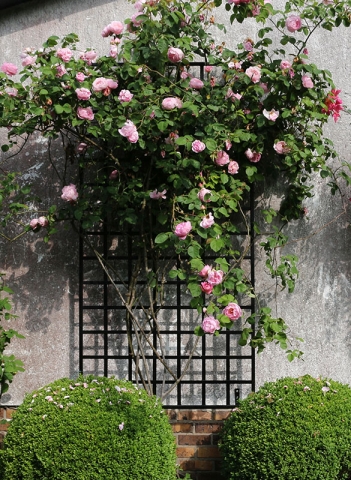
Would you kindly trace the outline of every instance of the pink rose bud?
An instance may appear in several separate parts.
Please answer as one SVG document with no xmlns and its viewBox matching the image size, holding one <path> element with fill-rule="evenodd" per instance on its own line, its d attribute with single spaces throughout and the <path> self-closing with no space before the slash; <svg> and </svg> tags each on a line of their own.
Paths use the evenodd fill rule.
<svg viewBox="0 0 351 480">
<path fill-rule="evenodd" d="M 92 108 L 93 107 L 88 107 L 84 108 L 82 107 L 78 107 L 77 112 L 78 119 L 79 118 L 83 120 L 88 120 L 90 121 L 94 119 L 94 114 Z"/>
<path fill-rule="evenodd" d="M 39 220 L 37 219 L 33 219 L 29 222 L 31 223 L 29 224 L 32 229 L 35 230 L 37 227 L 38 229 L 39 224 Z"/>
<path fill-rule="evenodd" d="M 179 98 L 175 97 L 166 97 L 162 102 L 162 108 L 165 110 L 171 110 L 177 108 L 182 108 L 182 102 Z"/>
<path fill-rule="evenodd" d="M 192 142 L 192 151 L 196 153 L 199 153 L 203 151 L 206 147 L 206 145 L 202 142 L 200 140 L 196 140 Z"/>
<path fill-rule="evenodd" d="M 117 178 L 118 178 L 118 171 L 116 170 L 114 170 L 110 173 L 109 178 L 109 179 L 114 180 Z"/>
<path fill-rule="evenodd" d="M 203 188 L 198 192 L 197 197 L 203 202 L 208 202 L 210 201 L 211 191 L 205 188 Z"/>
<path fill-rule="evenodd" d="M 67 62 L 69 62 L 73 54 L 73 52 L 68 48 L 59 48 L 56 53 L 57 57 L 59 57 L 62 61 Z"/>
<path fill-rule="evenodd" d="M 200 284 L 202 292 L 204 292 L 206 294 L 211 294 L 213 290 L 213 285 L 209 283 L 206 281 L 202 282 L 200 283 L 202 284 Z"/>
<path fill-rule="evenodd" d="M 49 223 L 46 217 L 44 216 L 42 216 L 38 218 L 38 222 L 41 227 L 46 227 Z"/>
<path fill-rule="evenodd" d="M 195 78 L 192 78 L 189 84 L 190 88 L 196 89 L 198 90 L 203 88 L 204 87 L 204 83 L 199 79 Z"/>
<path fill-rule="evenodd" d="M 178 236 L 180 240 L 185 240 L 187 236 L 192 229 L 192 225 L 190 221 L 185 221 L 187 222 L 182 222 L 177 225 L 174 232 L 176 236 Z"/>
<path fill-rule="evenodd" d="M 202 330 L 206 333 L 213 334 L 214 334 L 216 330 L 220 330 L 220 325 L 219 321 L 212 316 L 209 316 L 205 317 L 201 325 Z"/>
<path fill-rule="evenodd" d="M 206 215 L 205 215 L 200 223 L 200 225 L 201 227 L 206 229 L 211 227 L 215 222 L 214 218 L 211 212 L 210 212 Z"/>
<path fill-rule="evenodd" d="M 301 26 L 302 26 L 302 22 L 300 17 L 296 15 L 291 15 L 287 18 L 286 22 L 286 26 L 289 32 L 294 32 L 300 30 Z"/>
<path fill-rule="evenodd" d="M 86 152 L 88 145 L 86 143 L 82 142 L 78 144 L 76 148 L 76 152 L 82 154 Z"/>
<path fill-rule="evenodd" d="M 240 306 L 235 303 L 230 303 L 223 309 L 222 313 L 226 316 L 231 320 L 234 321 L 238 319 L 242 316 L 242 311 L 240 307 Z"/>
<path fill-rule="evenodd" d="M 85 88 L 77 88 L 75 91 L 78 99 L 81 100 L 89 100 L 91 95 L 91 93 L 89 89 Z"/>
<path fill-rule="evenodd" d="M 215 163 L 220 166 L 223 166 L 229 163 L 230 161 L 229 155 L 224 151 L 222 150 L 218 152 L 215 161 Z"/>
<path fill-rule="evenodd" d="M 0 70 L 6 74 L 10 76 L 16 75 L 18 71 L 18 67 L 15 65 L 14 64 L 5 62 L 1 65 Z"/>
<path fill-rule="evenodd" d="M 260 81 L 261 75 L 261 71 L 260 67 L 254 66 L 246 69 L 245 74 L 248 75 L 253 83 L 257 83 Z"/>
<path fill-rule="evenodd" d="M 213 67 L 208 65 L 207 64 L 204 68 L 204 70 L 206 73 L 210 73 L 213 69 Z"/>
<path fill-rule="evenodd" d="M 171 46 L 168 50 L 167 55 L 168 59 L 173 63 L 176 63 L 181 62 L 184 57 L 184 54 L 182 50 L 178 48 L 172 47 Z"/>
<path fill-rule="evenodd" d="M 78 197 L 78 193 L 75 185 L 73 184 L 71 184 L 62 188 L 62 193 L 61 198 L 66 201 L 71 202 L 71 203 L 77 201 Z"/>
<path fill-rule="evenodd" d="M 292 65 L 291 64 L 288 60 L 282 60 L 280 64 L 280 68 L 283 70 L 288 69 L 290 69 Z"/>
</svg>

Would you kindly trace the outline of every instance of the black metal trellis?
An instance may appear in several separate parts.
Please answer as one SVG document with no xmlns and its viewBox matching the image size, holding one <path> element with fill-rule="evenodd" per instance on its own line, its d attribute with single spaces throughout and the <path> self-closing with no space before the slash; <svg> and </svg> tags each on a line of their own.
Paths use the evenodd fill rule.
<svg viewBox="0 0 351 480">
<path fill-rule="evenodd" d="M 85 374 L 89 373 L 108 376 L 112 375 L 134 381 L 134 366 L 127 339 L 127 331 L 125 319 L 126 310 L 122 302 L 117 298 L 111 281 L 101 267 L 97 259 L 80 239 L 79 266 L 79 371 Z M 242 348 L 238 343 L 242 327 L 241 321 L 237 321 L 233 329 L 223 331 L 219 337 L 205 336 L 200 339 L 188 371 L 180 382 L 164 402 L 164 406 L 176 408 L 226 408 L 235 405 L 240 396 L 245 396 L 255 389 L 255 361 L 254 350 L 247 346 Z M 195 340 L 194 327 L 199 324 L 198 316 L 189 305 L 184 282 L 177 280 L 170 280 L 165 283 L 167 303 L 160 308 L 160 332 L 165 340 L 166 352 L 165 358 L 179 378 L 188 356 L 189 350 Z M 113 278 L 114 283 L 121 289 L 130 282 L 133 269 L 133 262 L 136 257 L 134 237 L 137 233 L 128 235 L 110 230 L 107 222 L 101 230 L 85 233 L 105 260 L 121 273 L 122 278 Z M 243 260 L 246 265 L 246 274 L 254 287 L 254 195 L 251 187 L 247 206 L 245 210 L 248 220 L 249 230 L 244 230 L 233 236 L 233 242 L 237 244 L 239 250 L 245 243 L 250 245 Z M 162 387 L 173 384 L 173 378 L 163 377 L 164 373 L 151 349 L 145 355 L 150 368 L 153 393 L 159 395 Z M 255 311 L 255 302 L 253 298 L 240 306 L 247 315 Z M 200 68 L 200 79 L 204 77 L 204 63 L 193 63 L 192 68 Z M 156 335 L 151 333 L 154 347 L 158 348 Z M 218 256 L 206 257 L 208 263 Z M 141 279 L 137 284 L 142 285 L 146 281 Z"/>
<path fill-rule="evenodd" d="M 102 270 L 96 257 L 86 248 L 81 240 L 80 244 L 79 265 L 79 370 L 85 374 L 112 375 L 134 381 L 133 361 L 128 348 L 124 306 L 116 297 L 111 282 L 106 273 Z M 239 320 L 233 329 L 223 331 L 219 337 L 205 336 L 201 338 L 194 356 L 188 373 L 165 402 L 166 406 L 181 408 L 223 408 L 235 405 L 238 398 L 254 390 L 255 384 L 255 361 L 253 348 L 239 346 L 238 342 L 241 332 L 241 324 Z M 187 357 L 185 345 L 194 341 L 193 327 L 200 322 L 192 317 L 193 311 L 186 302 L 187 298 L 184 282 L 177 279 L 167 282 L 169 302 L 161 308 L 164 318 L 161 322 L 161 332 L 167 346 L 166 358 L 179 377 Z M 108 262 L 115 265 L 122 273 L 123 282 L 129 283 L 135 257 L 133 250 L 133 236 L 110 231 L 106 225 L 100 230 L 87 233 L 91 242 Z M 244 238 L 250 241 L 250 247 L 244 259 L 251 282 L 254 285 L 254 249 L 253 234 L 254 210 L 253 191 L 251 190 L 248 210 L 250 221 L 250 231 L 240 232 L 235 236 L 243 242 Z M 156 357 L 149 351 L 146 356 L 150 365 L 154 393 L 159 395 L 162 384 L 170 385 L 174 382 L 169 378 L 165 380 L 161 378 L 161 371 Z M 254 299 L 250 299 L 249 303 L 240 306 L 248 314 L 254 313 L 255 305 Z M 115 283 L 121 288 L 122 280 L 114 279 Z M 157 339 L 154 334 L 153 339 L 154 345 L 157 349 Z M 212 257 L 207 257 L 206 261 L 210 262 Z"/>
</svg>

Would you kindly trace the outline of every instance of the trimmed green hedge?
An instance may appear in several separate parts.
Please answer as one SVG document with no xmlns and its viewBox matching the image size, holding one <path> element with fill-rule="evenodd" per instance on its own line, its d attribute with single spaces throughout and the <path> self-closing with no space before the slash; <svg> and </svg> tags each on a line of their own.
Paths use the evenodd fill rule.
<svg viewBox="0 0 351 480">
<path fill-rule="evenodd" d="M 168 480 L 174 480 L 176 476 L 175 440 L 167 416 L 163 411 L 160 401 L 157 397 L 149 397 L 144 390 L 138 390 L 132 383 L 111 378 L 88 376 L 77 380 L 61 379 L 34 392 L 26 397 L 23 403 L 14 414 L 4 444 L 4 450 L 0 451 L 0 480 Z"/>
<path fill-rule="evenodd" d="M 330 380 L 315 378 L 307 375 L 299 378 L 284 378 L 272 383 L 267 383 L 255 393 L 243 400 L 226 421 L 222 430 L 220 447 L 223 458 L 223 475 L 226 480 L 323 480 L 348 479 L 351 472 L 351 390 L 349 386 Z"/>
</svg>

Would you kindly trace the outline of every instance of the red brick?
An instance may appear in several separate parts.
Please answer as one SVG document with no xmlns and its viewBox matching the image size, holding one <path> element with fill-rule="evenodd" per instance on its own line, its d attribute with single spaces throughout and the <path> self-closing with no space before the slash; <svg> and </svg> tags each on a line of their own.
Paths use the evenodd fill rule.
<svg viewBox="0 0 351 480">
<path fill-rule="evenodd" d="M 217 458 L 221 456 L 220 451 L 219 453 L 218 447 L 199 447 L 197 451 L 197 454 L 198 458 Z"/>
<path fill-rule="evenodd" d="M 209 460 L 195 460 L 195 470 L 208 471 L 213 471 L 214 469 L 214 462 Z"/>
<path fill-rule="evenodd" d="M 4 419 L 0 419 L 0 432 L 6 431 L 8 429 L 10 422 L 8 421 L 4 421 Z"/>
<path fill-rule="evenodd" d="M 185 421 L 187 420 L 191 420 L 191 414 L 192 412 L 188 410 L 178 410 L 177 413 L 177 420 L 181 420 Z"/>
<path fill-rule="evenodd" d="M 175 433 L 181 432 L 188 433 L 192 433 L 193 431 L 193 424 L 191 423 L 176 423 L 171 425 L 172 427 L 172 431 Z"/>
<path fill-rule="evenodd" d="M 222 427 L 222 424 L 220 423 L 214 424 L 216 423 L 208 423 L 204 424 L 196 424 L 195 427 L 195 432 L 198 433 L 215 433 L 220 431 Z"/>
<path fill-rule="evenodd" d="M 193 411 L 190 412 L 190 419 L 193 420 L 200 420 L 198 421 L 205 420 L 212 420 L 212 411 L 193 410 Z"/>
<path fill-rule="evenodd" d="M 11 419 L 13 414 L 15 411 L 15 409 L 7 408 L 5 410 L 5 414 L 4 418 Z"/>
<path fill-rule="evenodd" d="M 180 435 L 182 434 L 178 435 L 178 445 L 210 445 L 211 443 L 211 436 L 209 435 L 190 435 L 192 434 L 186 435 Z"/>
<path fill-rule="evenodd" d="M 195 461 L 193 460 L 180 460 L 179 465 L 183 471 L 192 471 L 196 470 L 195 463 Z"/>
<path fill-rule="evenodd" d="M 214 420 L 225 420 L 231 414 L 231 410 L 218 410 L 214 411 Z"/>
<path fill-rule="evenodd" d="M 177 459 L 178 458 L 190 458 L 195 456 L 195 452 L 198 450 L 194 447 L 178 447 L 176 450 Z"/>
<path fill-rule="evenodd" d="M 177 412 L 178 414 L 177 410 L 173 409 L 171 410 L 165 410 L 166 413 L 169 418 L 169 420 L 176 420 L 177 418 Z"/>
</svg>

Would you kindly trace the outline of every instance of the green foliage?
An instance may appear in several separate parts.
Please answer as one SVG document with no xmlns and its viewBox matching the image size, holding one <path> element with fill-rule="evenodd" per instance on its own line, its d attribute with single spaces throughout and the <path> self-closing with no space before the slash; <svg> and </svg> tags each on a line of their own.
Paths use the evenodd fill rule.
<svg viewBox="0 0 351 480">
<path fill-rule="evenodd" d="M 256 295 L 243 266 L 246 251 L 233 247 L 233 236 L 250 230 L 250 219 L 244 212 L 252 184 L 266 179 L 279 180 L 286 188 L 280 211 L 263 207 L 263 217 L 273 230 L 261 244 L 267 255 L 266 269 L 281 287 L 293 291 L 298 273 L 296 256 L 287 254 L 277 255 L 288 241 L 283 228 L 289 221 L 304 217 L 304 200 L 314 194 L 309 183 L 314 173 L 328 179 L 333 194 L 338 190 L 338 181 L 351 181 L 345 168 L 337 177 L 328 165 L 338 156 L 331 141 L 325 137 L 323 130 L 331 115 L 337 121 L 341 105 L 330 72 L 309 61 L 307 46 L 312 34 L 320 27 L 330 30 L 341 25 L 349 26 L 350 0 L 341 1 L 334 5 L 298 0 L 286 2 L 283 9 L 277 10 L 262 0 L 225 5 L 232 23 L 254 17 L 262 26 L 258 33 L 258 41 L 245 39 L 232 51 L 216 41 L 215 27 L 224 32 L 224 25 L 214 25 L 213 9 L 221 5 L 223 0 L 210 1 L 156 0 L 143 3 L 137 15 L 125 21 L 128 27 L 109 35 L 110 55 L 98 57 L 90 50 L 81 53 L 78 36 L 72 33 L 62 38 L 51 36 L 40 49 L 30 51 L 19 81 L 0 73 L 0 126 L 8 128 L 8 142 L 1 147 L 5 152 L 34 132 L 61 143 L 66 155 L 61 169 L 71 178 L 62 177 L 62 186 L 76 182 L 81 172 L 89 181 L 81 182 L 76 197 L 49 207 L 46 219 L 32 229 L 37 232 L 46 227 L 45 242 L 54 233 L 57 222 L 70 222 L 82 235 L 109 218 L 115 231 L 128 232 L 138 227 L 141 237 L 137 270 L 142 278 L 149 278 L 148 286 L 160 293 L 167 274 L 184 282 L 191 297 L 190 304 L 200 315 L 214 313 L 220 324 L 220 330 L 235 325 L 221 312 L 228 304 L 250 299 Z M 266 342 L 276 341 L 287 349 L 287 327 L 283 319 L 273 319 L 268 311 L 258 309 L 258 314 L 247 319 L 240 342 L 262 350 Z M 210 267 L 223 273 L 223 281 L 205 292 L 199 273 L 204 266 L 204 259 L 214 255 L 227 261 Z M 297 34 L 288 30 L 286 23 L 291 14 L 300 15 L 301 23 Z M 166 272 L 161 272 L 158 261 L 165 251 L 174 253 Z M 205 62 L 203 76 L 191 65 L 194 59 Z M 190 228 L 184 236 L 176 234 L 176 228 L 185 222 Z M 175 61 L 169 56 L 169 48 L 177 48 L 182 57 Z M 96 83 L 108 78 L 112 85 L 96 89 Z M 22 203 L 12 203 L 11 215 L 24 208 Z M 124 300 L 125 304 L 138 297 L 129 291 Z M 156 321 L 157 313 L 144 310 L 147 317 Z M 271 37 L 273 31 L 280 36 L 275 48 Z M 132 94 L 128 100 L 120 98 L 122 90 Z M 173 106 L 164 106 L 166 99 L 177 99 Z M 68 49 L 69 55 L 63 59 L 61 48 Z M 128 126 L 133 132 L 132 136 L 125 133 Z M 208 190 L 201 199 L 201 188 Z M 204 334 L 200 326 L 194 333 Z"/>
<path fill-rule="evenodd" d="M 303 479 L 322 480 L 347 479 L 351 471 L 351 388 L 338 382 L 305 375 L 299 378 L 284 378 L 274 382 L 268 383 L 242 401 L 226 421 L 222 432 L 220 448 L 223 456 L 223 472 L 225 480 L 299 480 Z"/>
<path fill-rule="evenodd" d="M 5 355 L 5 350 L 13 338 L 25 338 L 15 330 L 11 329 L 6 329 L 1 322 L 9 321 L 17 317 L 10 312 L 12 308 L 11 302 L 9 296 L 3 296 L 3 294 L 13 294 L 12 290 L 4 284 L 3 276 L 5 275 L 0 273 L 0 400 L 1 402 L 1 396 L 8 391 L 10 383 L 12 383 L 15 374 L 24 371 L 23 362 L 15 357 L 14 355 Z"/>
<path fill-rule="evenodd" d="M 174 480 L 176 476 L 176 462 L 174 437 L 167 417 L 158 398 L 153 396 L 148 396 L 144 389 L 139 390 L 130 382 L 110 378 L 89 376 L 80 377 L 76 380 L 60 379 L 28 395 L 13 416 L 0 458 L 0 480 L 87 480 L 161 480 Z"/>
</svg>

